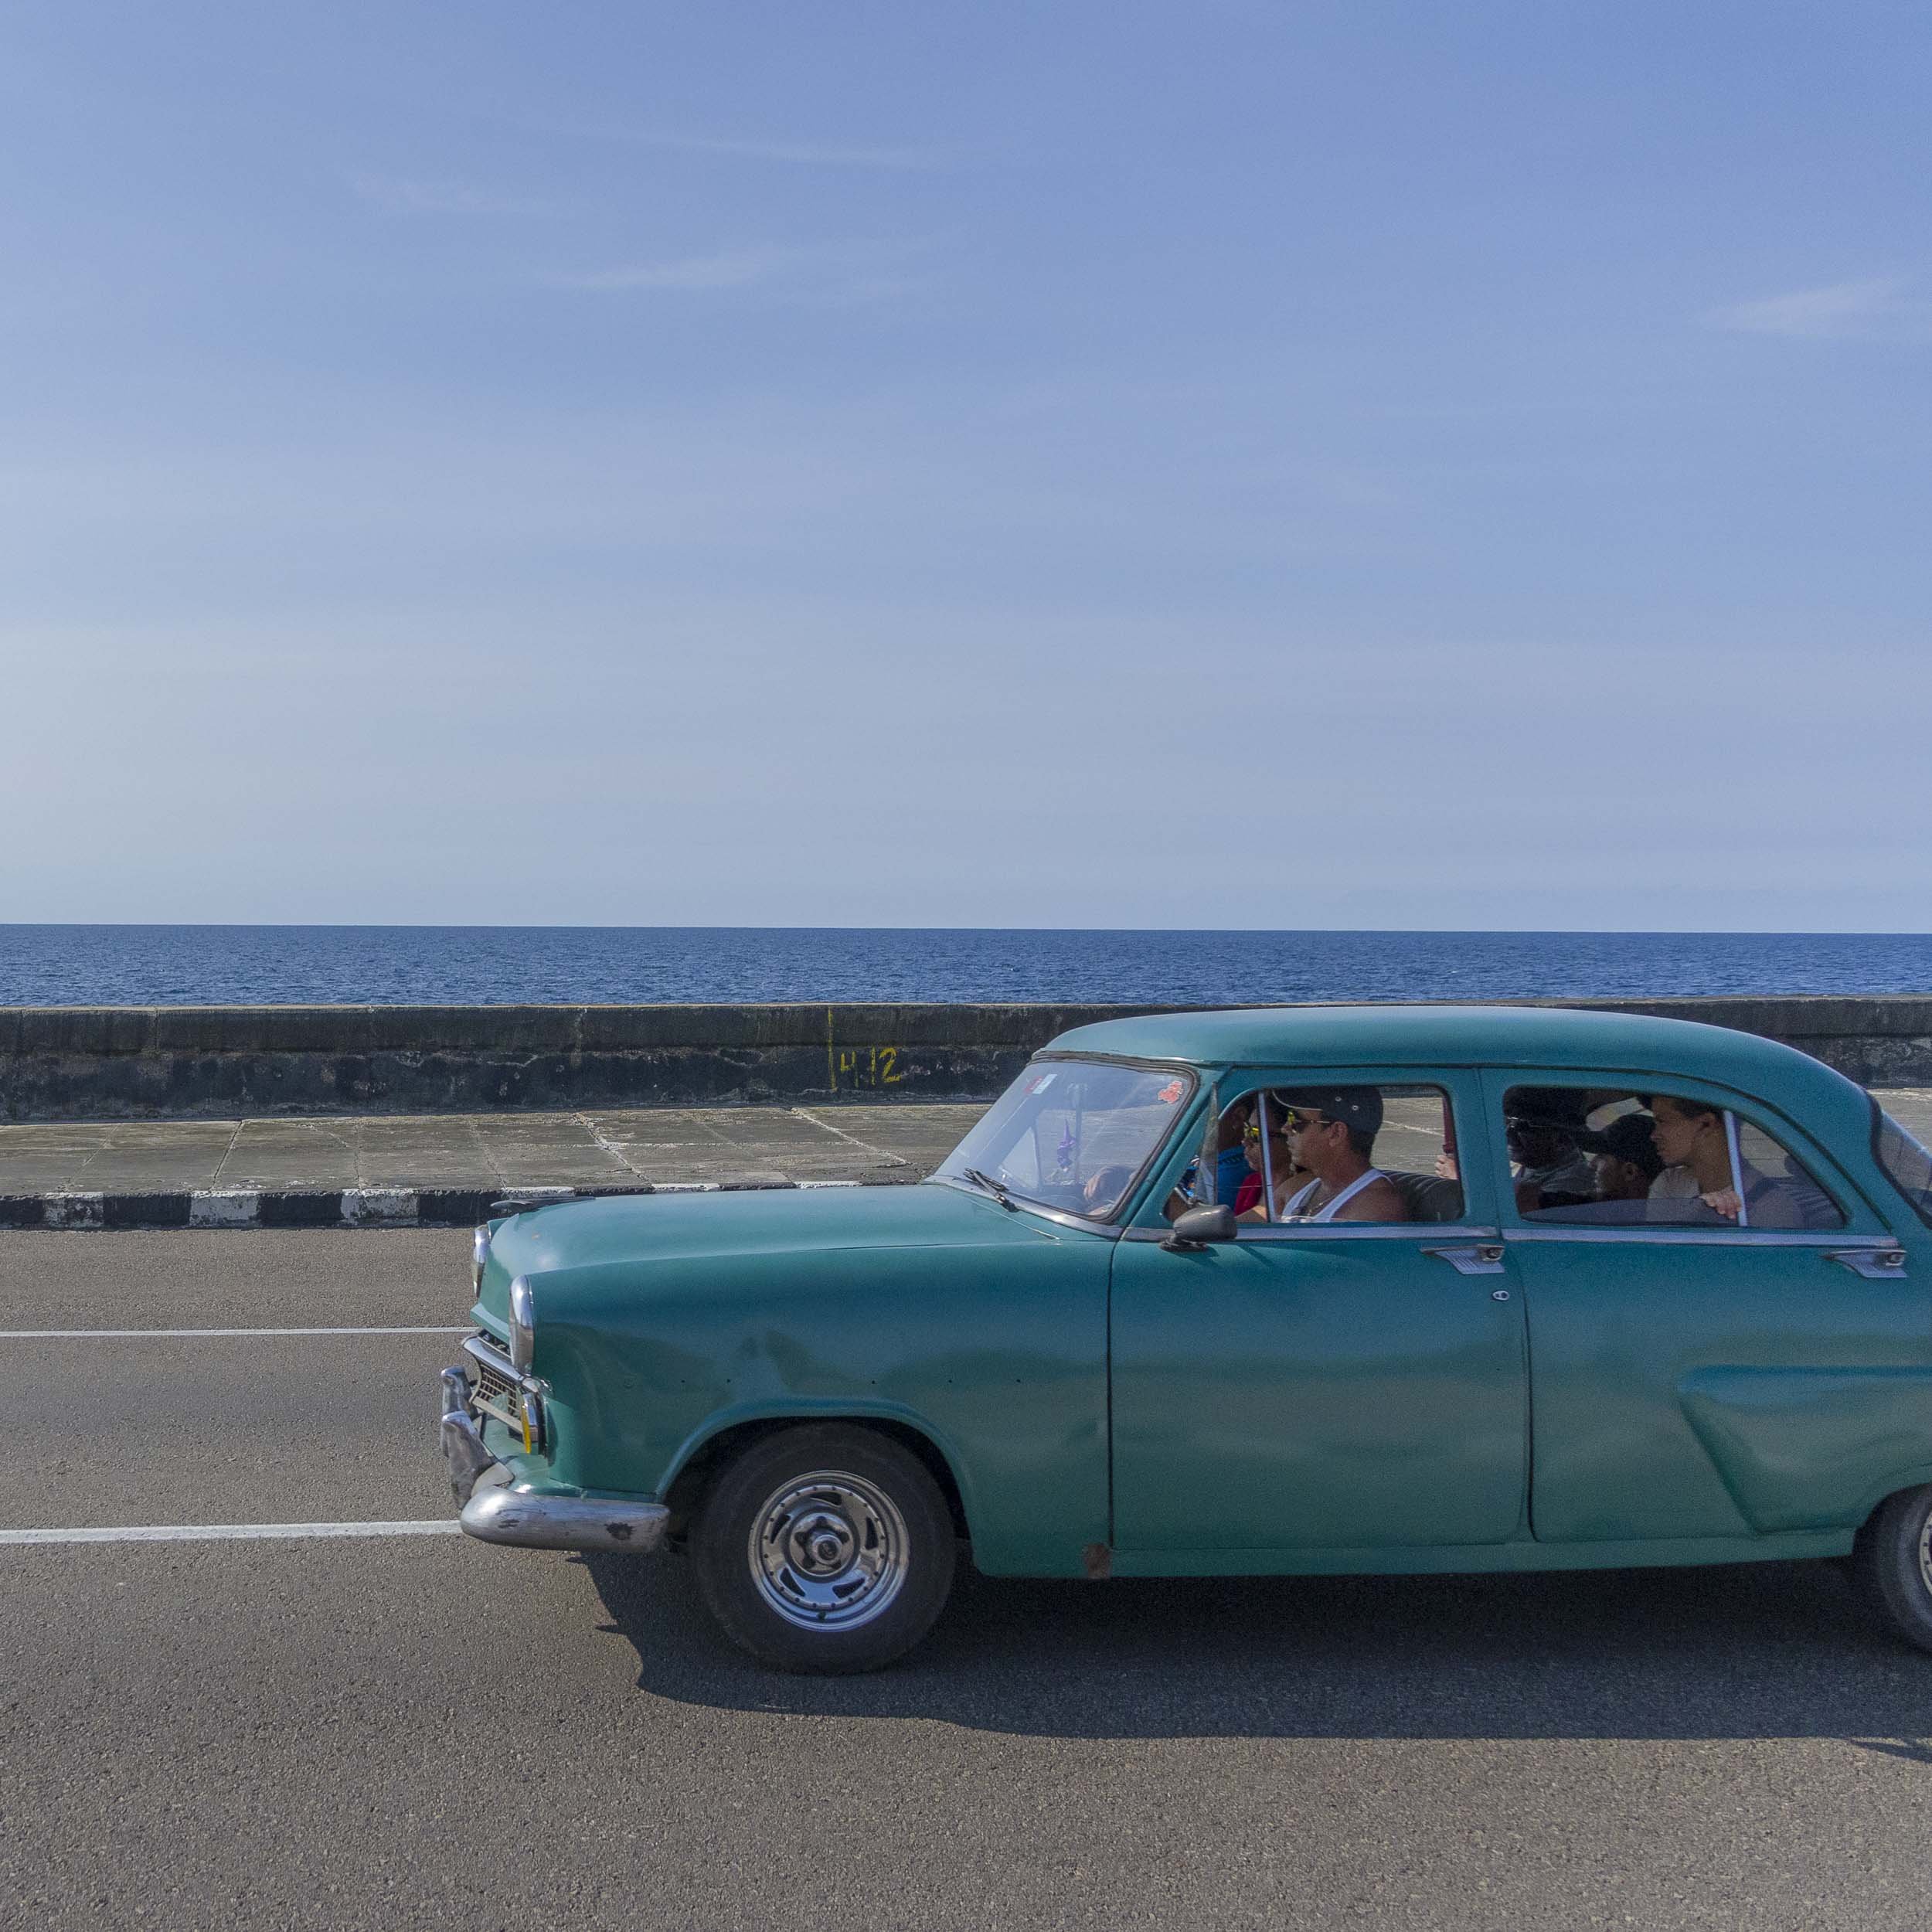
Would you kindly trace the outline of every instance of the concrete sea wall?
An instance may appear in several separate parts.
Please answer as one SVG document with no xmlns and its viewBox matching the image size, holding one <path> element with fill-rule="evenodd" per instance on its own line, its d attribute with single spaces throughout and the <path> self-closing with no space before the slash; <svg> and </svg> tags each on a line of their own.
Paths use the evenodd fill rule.
<svg viewBox="0 0 1932 1932">
<path fill-rule="evenodd" d="M 747 1005 L 0 1009 L 0 1120 L 21 1121 L 455 1111 L 987 1097 L 998 1090 L 1036 1047 L 1069 1026 L 1158 1008 L 1026 1005 Z M 1869 1085 L 1932 1085 L 1932 997 L 1896 996 L 1550 1002 L 1697 1019 L 1787 1041 Z"/>
</svg>

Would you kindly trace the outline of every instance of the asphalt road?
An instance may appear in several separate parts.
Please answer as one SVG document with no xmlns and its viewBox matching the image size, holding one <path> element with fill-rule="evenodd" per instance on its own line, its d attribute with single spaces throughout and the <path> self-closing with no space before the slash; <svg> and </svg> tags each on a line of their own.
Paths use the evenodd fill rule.
<svg viewBox="0 0 1932 1932">
<path fill-rule="evenodd" d="M 579 1560 L 418 1536 L 0 1546 L 0 1925 L 770 1928 L 1286 1926 L 1915 1927 L 1924 1917 L 1922 1826 L 1932 1797 L 1932 1663 L 1875 1634 L 1829 1565 L 1487 1580 L 1049 1584 L 967 1579 L 933 1638 L 899 1669 L 859 1681 L 766 1675 L 711 1636 L 675 1560 Z M 1 1336 L 10 1458 L 0 1528 L 435 1519 L 450 1513 L 434 1444 L 434 1374 L 455 1338 L 432 1335 L 26 1338 Z M 0 1235 L 0 1328 L 460 1325 L 468 1237 L 457 1233 Z"/>
</svg>

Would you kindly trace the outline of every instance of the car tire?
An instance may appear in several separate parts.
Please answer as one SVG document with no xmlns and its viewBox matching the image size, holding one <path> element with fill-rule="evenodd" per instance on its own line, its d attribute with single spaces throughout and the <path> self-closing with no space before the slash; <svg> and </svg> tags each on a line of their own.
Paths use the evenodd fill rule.
<svg viewBox="0 0 1932 1932">
<path fill-rule="evenodd" d="M 724 1634 L 764 1663 L 789 1672 L 843 1675 L 877 1669 L 903 1655 L 931 1628 L 950 1593 L 957 1558 L 954 1522 L 939 1485 L 916 1455 L 883 1434 L 849 1424 L 817 1424 L 792 1427 L 761 1439 L 728 1464 L 711 1486 L 693 1521 L 689 1545 L 703 1600 Z"/>
<path fill-rule="evenodd" d="M 1932 1485 L 1899 1492 L 1883 1502 L 1858 1533 L 1852 1559 L 1861 1591 L 1883 1623 L 1896 1634 L 1922 1650 L 1932 1651 Z"/>
</svg>

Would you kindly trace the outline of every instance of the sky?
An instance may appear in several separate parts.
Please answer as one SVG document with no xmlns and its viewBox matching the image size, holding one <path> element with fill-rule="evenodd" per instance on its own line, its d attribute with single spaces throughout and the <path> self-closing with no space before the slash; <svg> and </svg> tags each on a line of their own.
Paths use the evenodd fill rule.
<svg viewBox="0 0 1932 1932">
<path fill-rule="evenodd" d="M 1932 930 L 1932 187 L 1924 135 L 1932 19 L 1920 5 L 1357 0 L 672 5 L 11 0 L 0 42 L 0 920 L 1907 930 Z"/>
</svg>

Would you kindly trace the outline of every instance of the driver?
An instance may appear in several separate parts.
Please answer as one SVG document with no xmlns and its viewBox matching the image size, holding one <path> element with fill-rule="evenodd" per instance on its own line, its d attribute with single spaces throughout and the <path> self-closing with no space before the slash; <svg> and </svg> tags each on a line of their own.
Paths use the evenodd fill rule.
<svg viewBox="0 0 1932 1932">
<path fill-rule="evenodd" d="M 1373 1145 L 1384 1117 L 1381 1095 L 1372 1087 L 1335 1087 L 1284 1090 L 1276 1096 L 1287 1111 L 1286 1128 L 1294 1165 L 1314 1175 L 1281 1202 L 1278 1221 L 1400 1223 L 1411 1219 L 1406 1203 L 1396 1185 L 1372 1165 Z"/>
</svg>

